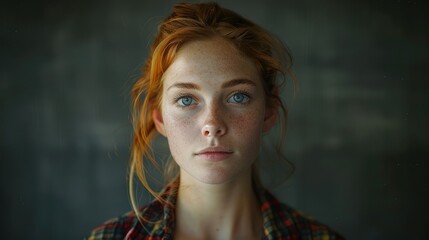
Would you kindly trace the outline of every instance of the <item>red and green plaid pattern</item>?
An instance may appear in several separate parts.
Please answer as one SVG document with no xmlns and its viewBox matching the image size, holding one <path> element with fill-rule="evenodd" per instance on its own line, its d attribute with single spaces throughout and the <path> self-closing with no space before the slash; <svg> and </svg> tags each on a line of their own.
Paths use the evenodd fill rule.
<svg viewBox="0 0 429 240">
<path fill-rule="evenodd" d="M 177 190 L 179 183 L 178 178 L 167 186 L 162 195 L 165 202 L 155 200 L 150 204 L 142 208 L 143 219 L 139 222 L 134 212 L 129 212 L 121 217 L 110 220 L 93 230 L 88 240 L 121 240 L 125 239 L 142 240 L 170 240 L 174 238 L 175 218 L 175 206 L 177 195 Z M 261 210 L 263 218 L 263 240 L 276 240 L 280 239 L 291 240 L 336 240 L 344 238 L 337 233 L 326 226 L 290 207 L 279 202 L 273 195 L 263 188 L 258 188 L 258 195 L 261 203 Z"/>
</svg>

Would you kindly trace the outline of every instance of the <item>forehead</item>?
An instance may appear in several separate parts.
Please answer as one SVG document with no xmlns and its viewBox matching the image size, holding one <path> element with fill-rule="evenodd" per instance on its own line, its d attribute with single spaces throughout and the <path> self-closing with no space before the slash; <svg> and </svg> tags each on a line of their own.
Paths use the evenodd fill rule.
<svg viewBox="0 0 429 240">
<path fill-rule="evenodd" d="M 221 38 L 215 38 L 204 40 L 198 40 L 190 42 L 181 47 L 177 53 L 173 62 L 164 74 L 164 86 L 166 87 L 178 81 L 195 82 L 207 82 L 212 84 L 219 83 L 233 79 L 249 79 L 260 85 L 260 75 L 255 63 L 252 59 L 248 57 L 239 50 L 229 41 Z"/>
</svg>

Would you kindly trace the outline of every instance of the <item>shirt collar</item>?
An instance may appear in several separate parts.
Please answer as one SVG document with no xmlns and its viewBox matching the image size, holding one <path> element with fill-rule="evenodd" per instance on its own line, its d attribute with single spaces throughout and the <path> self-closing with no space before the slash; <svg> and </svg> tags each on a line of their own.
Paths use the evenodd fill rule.
<svg viewBox="0 0 429 240">
<path fill-rule="evenodd" d="M 149 228 L 141 226 L 132 230 L 136 231 L 143 231 L 146 233 L 138 235 L 150 236 L 150 239 L 173 239 L 176 224 L 175 223 L 175 210 L 180 180 L 178 176 L 169 184 L 166 187 L 161 193 L 159 199 L 155 199 L 149 206 L 142 211 L 143 221 L 145 226 L 150 226 Z M 254 184 L 254 190 L 260 203 L 260 208 L 263 220 L 262 233 L 262 239 L 276 239 L 278 231 L 281 227 L 275 222 L 278 218 L 274 207 L 280 204 L 277 199 L 260 184 Z"/>
</svg>

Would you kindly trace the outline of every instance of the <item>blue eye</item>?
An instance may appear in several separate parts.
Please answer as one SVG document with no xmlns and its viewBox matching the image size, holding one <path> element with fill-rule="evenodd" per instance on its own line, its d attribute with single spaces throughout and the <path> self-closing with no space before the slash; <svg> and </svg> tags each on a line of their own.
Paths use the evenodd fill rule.
<svg viewBox="0 0 429 240">
<path fill-rule="evenodd" d="M 182 96 L 184 97 L 181 97 L 178 99 L 179 105 L 184 106 L 191 106 L 189 105 L 193 104 L 194 101 L 192 97 L 186 96 Z"/>
<path fill-rule="evenodd" d="M 231 96 L 228 100 L 228 102 L 236 103 L 241 104 L 246 103 L 250 100 L 249 96 L 245 95 L 247 94 L 241 93 L 235 93 L 235 94 Z"/>
</svg>

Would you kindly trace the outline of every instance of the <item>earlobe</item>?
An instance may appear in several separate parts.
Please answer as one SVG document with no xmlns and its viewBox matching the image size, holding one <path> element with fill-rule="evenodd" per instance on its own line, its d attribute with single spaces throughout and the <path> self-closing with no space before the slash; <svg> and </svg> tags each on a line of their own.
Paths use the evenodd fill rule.
<svg viewBox="0 0 429 240">
<path fill-rule="evenodd" d="M 166 136 L 165 132 L 163 119 L 161 111 L 158 109 L 154 109 L 152 113 L 152 116 L 156 129 L 161 135 Z"/>
</svg>

